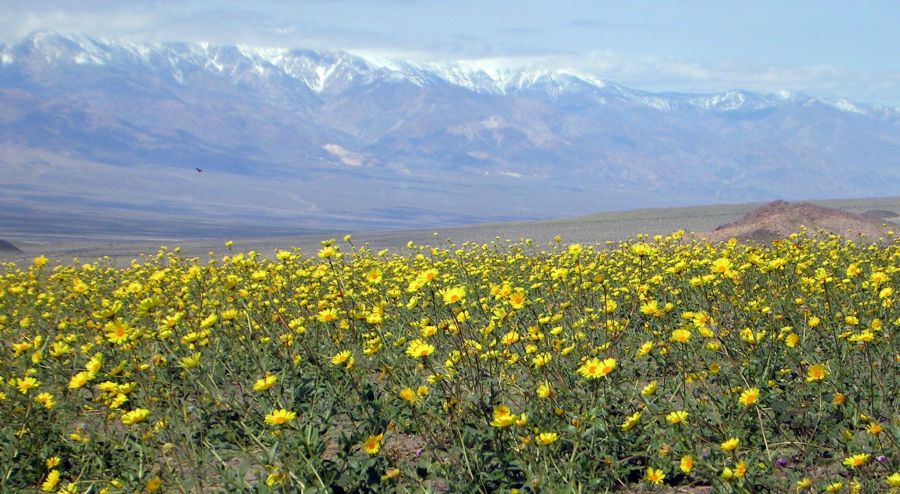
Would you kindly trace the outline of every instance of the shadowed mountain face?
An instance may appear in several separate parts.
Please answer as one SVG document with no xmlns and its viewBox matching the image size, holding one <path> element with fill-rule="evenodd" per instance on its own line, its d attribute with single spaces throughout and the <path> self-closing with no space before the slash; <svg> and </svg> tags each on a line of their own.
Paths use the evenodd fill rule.
<svg viewBox="0 0 900 494">
<path fill-rule="evenodd" d="M 21 252 L 21 250 L 11 243 L 5 240 L 0 239 L 0 252 L 10 252 L 14 253 Z"/>
<path fill-rule="evenodd" d="M 186 44 L 137 45 L 41 32 L 0 51 L 0 199 L 10 207 L 0 214 L 0 227 L 22 232 L 82 227 L 98 232 L 191 234 L 220 233 L 288 233 L 326 228 L 406 227 L 574 215 L 610 209 L 787 198 L 900 195 L 900 112 L 781 92 L 770 96 L 739 91 L 707 95 L 645 93 L 571 72 L 492 70 L 469 64 L 424 65 L 401 62 L 374 62 L 345 53 Z"/>
</svg>

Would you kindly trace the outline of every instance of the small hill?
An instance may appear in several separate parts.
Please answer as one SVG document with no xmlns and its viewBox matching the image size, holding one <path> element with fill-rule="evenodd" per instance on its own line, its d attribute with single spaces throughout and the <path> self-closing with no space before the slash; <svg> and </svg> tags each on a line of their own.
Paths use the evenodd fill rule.
<svg viewBox="0 0 900 494">
<path fill-rule="evenodd" d="M 22 252 L 21 250 L 11 243 L 5 240 L 0 239 L 0 252 Z"/>
<path fill-rule="evenodd" d="M 785 237 L 805 227 L 808 232 L 813 233 L 821 230 L 837 234 L 849 239 L 855 239 L 862 235 L 874 240 L 884 236 L 886 220 L 866 215 L 857 214 L 805 202 L 791 203 L 779 200 L 765 205 L 750 212 L 736 221 L 719 226 L 704 237 L 713 242 L 728 240 L 733 237 L 742 240 L 766 242 Z"/>
<path fill-rule="evenodd" d="M 863 215 L 869 217 L 886 221 L 891 221 L 896 222 L 897 219 L 900 218 L 900 214 L 893 211 L 881 209 L 867 210 Z"/>
</svg>

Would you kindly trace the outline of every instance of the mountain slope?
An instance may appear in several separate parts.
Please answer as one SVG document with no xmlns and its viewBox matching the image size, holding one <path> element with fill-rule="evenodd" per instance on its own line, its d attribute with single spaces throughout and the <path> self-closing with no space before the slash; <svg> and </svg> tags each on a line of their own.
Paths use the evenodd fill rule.
<svg viewBox="0 0 900 494">
<path fill-rule="evenodd" d="M 682 204 L 798 198 L 900 194 L 900 114 L 896 111 L 784 92 L 767 95 L 738 91 L 707 95 L 641 92 L 572 71 L 502 69 L 475 62 L 427 64 L 369 59 L 342 52 L 186 44 L 133 44 L 40 32 L 0 50 L 0 198 L 24 214 L 55 219 L 91 213 L 111 228 L 132 228 L 122 219 L 230 224 L 236 228 L 270 226 L 274 232 L 295 229 L 408 226 L 576 215 L 601 210 Z"/>
</svg>

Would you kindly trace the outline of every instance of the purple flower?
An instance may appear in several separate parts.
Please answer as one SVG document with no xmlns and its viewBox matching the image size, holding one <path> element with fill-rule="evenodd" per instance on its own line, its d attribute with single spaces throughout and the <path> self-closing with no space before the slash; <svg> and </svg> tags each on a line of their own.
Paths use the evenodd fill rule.
<svg viewBox="0 0 900 494">
<path fill-rule="evenodd" d="M 788 466 L 789 463 L 787 459 L 783 458 L 778 458 L 776 461 L 776 465 L 783 468 Z"/>
<path fill-rule="evenodd" d="M 878 455 L 875 459 L 875 461 L 879 463 L 883 463 L 887 461 L 887 460 L 886 456 L 882 455 Z"/>
<path fill-rule="evenodd" d="M 424 449 L 425 448 L 421 447 L 415 450 L 415 457 L 418 458 L 420 457 L 424 450 Z"/>
</svg>

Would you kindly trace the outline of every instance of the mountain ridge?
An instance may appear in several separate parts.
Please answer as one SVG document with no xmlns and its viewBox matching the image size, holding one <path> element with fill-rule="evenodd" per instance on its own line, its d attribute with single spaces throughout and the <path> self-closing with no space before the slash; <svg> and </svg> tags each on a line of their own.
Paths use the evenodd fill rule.
<svg viewBox="0 0 900 494">
<path fill-rule="evenodd" d="M 19 57 L 15 55 L 29 47 L 43 50 L 46 55 L 55 55 L 53 62 L 59 63 L 68 54 L 72 63 L 79 65 L 103 65 L 127 54 L 135 61 L 158 65 L 160 55 L 169 55 L 176 79 L 182 77 L 178 68 L 179 63 L 204 61 L 203 66 L 223 72 L 229 68 L 233 76 L 242 63 L 251 62 L 253 70 L 264 76 L 270 69 L 278 69 L 317 93 L 325 92 L 327 80 L 348 74 L 370 76 L 368 83 L 383 79 L 404 79 L 421 86 L 438 80 L 478 92 L 493 94 L 503 94 L 545 86 L 548 92 L 558 94 L 581 84 L 581 89 L 604 90 L 606 95 L 617 95 L 663 110 L 689 105 L 708 110 L 731 111 L 744 108 L 746 102 L 754 109 L 767 108 L 786 101 L 798 100 L 808 103 L 816 102 L 829 105 L 843 111 L 859 112 L 876 111 L 897 111 L 896 108 L 856 103 L 843 99 L 818 98 L 783 89 L 768 94 L 736 89 L 711 93 L 657 93 L 627 88 L 582 71 L 567 68 L 551 69 L 492 67 L 479 60 L 424 63 L 355 54 L 351 51 L 261 47 L 246 45 L 217 45 L 203 42 L 129 43 L 85 35 L 64 35 L 51 31 L 36 31 L 14 45 L 0 44 L 0 64 L 11 65 Z M 332 62 L 327 67 L 314 62 L 323 60 Z"/>
<path fill-rule="evenodd" d="M 226 218 L 245 224 L 266 222 L 315 228 L 346 225 L 378 228 L 572 216 L 610 209 L 804 198 L 900 195 L 900 114 L 896 110 L 781 91 L 766 95 L 741 90 L 710 94 L 654 93 L 630 89 L 594 76 L 566 70 L 515 70 L 480 62 L 429 64 L 363 58 L 341 51 L 259 48 L 189 43 L 139 44 L 40 32 L 0 50 L 0 200 L 44 219 L 78 211 L 126 220 L 137 214 L 164 219 L 177 214 L 201 221 Z"/>
</svg>

